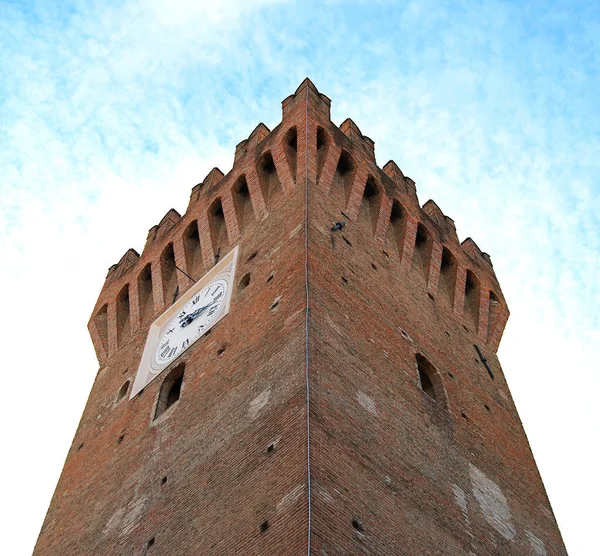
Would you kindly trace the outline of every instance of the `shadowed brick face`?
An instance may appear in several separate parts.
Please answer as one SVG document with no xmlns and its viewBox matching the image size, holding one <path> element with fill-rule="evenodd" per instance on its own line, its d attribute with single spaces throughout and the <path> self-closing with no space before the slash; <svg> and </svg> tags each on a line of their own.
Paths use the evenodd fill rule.
<svg viewBox="0 0 600 556">
<path fill-rule="evenodd" d="M 234 166 L 226 176 L 216 168 L 193 190 L 186 215 L 170 210 L 150 232 L 142 255 L 131 249 L 110 270 L 88 326 L 101 365 L 36 546 L 35 554 L 277 555 L 298 554 L 448 555 L 567 554 L 496 354 L 509 313 L 490 260 L 470 238 L 459 244 L 453 223 L 432 200 L 420 207 L 414 184 L 391 160 L 381 169 L 375 164 L 374 145 L 350 119 L 337 128 L 330 120 L 330 101 L 306 79 L 295 93 L 283 101 L 283 122 L 272 131 L 261 124 L 236 149 Z M 138 367 L 150 323 L 193 283 L 174 264 L 196 280 L 235 245 L 241 247 L 230 313 L 131 401 L 128 392 Z M 179 399 L 154 419 L 163 379 L 185 362 Z"/>
</svg>

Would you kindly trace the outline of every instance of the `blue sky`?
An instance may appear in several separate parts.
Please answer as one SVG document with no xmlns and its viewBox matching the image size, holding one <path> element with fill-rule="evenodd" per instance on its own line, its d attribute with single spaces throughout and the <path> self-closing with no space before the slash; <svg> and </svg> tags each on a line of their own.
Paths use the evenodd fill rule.
<svg viewBox="0 0 600 556">
<path fill-rule="evenodd" d="M 591 554 L 595 545 L 595 501 L 600 495 L 597 478 L 600 421 L 594 389 L 600 388 L 600 272 L 600 118 L 597 99 L 600 88 L 600 5 L 596 2 L 307 2 L 249 1 L 0 2 L 0 256 L 1 334 L 13 347 L 2 357 L 7 378 L 23 377 L 27 392 L 11 398 L 1 409 L 5 423 L 18 419 L 22 426 L 5 431 L 5 445 L 19 456 L 1 463 L 12 484 L 5 486 L 5 497 L 17 500 L 1 521 L 13 554 L 30 554 L 97 368 L 85 326 L 107 270 L 131 246 L 141 252 L 147 230 L 172 207 L 184 213 L 191 188 L 215 165 L 225 172 L 232 166 L 234 148 L 261 120 L 272 128 L 280 121 L 280 103 L 307 75 L 332 101 L 332 120 L 338 124 L 350 116 L 375 143 L 379 165 L 392 158 L 416 182 L 421 203 L 432 197 L 456 223 L 460 239 L 470 236 L 490 254 L 512 313 L 499 354 L 570 554 Z M 55 317 L 41 327 L 32 324 L 31 310 Z"/>
</svg>

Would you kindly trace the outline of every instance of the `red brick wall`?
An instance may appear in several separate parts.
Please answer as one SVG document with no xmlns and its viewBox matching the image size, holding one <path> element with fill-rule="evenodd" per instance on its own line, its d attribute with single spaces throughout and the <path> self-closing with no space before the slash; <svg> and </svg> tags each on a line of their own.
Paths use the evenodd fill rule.
<svg viewBox="0 0 600 556">
<path fill-rule="evenodd" d="M 392 161 L 379 170 L 374 160 L 374 145 L 350 119 L 337 128 L 329 120 L 329 100 L 307 80 L 283 104 L 283 122 L 271 132 L 262 124 L 237 147 L 234 168 L 225 176 L 216 168 L 194 190 L 185 216 L 171 211 L 152 229 L 141 257 L 131 249 L 111 270 L 90 321 L 90 331 L 101 366 L 36 546 L 35 554 L 304 554 L 309 543 L 314 554 L 545 554 L 566 554 L 534 461 L 495 353 L 509 313 L 489 260 L 470 239 L 459 245 L 452 223 L 431 200 L 420 208 L 413 183 Z M 171 366 L 186 362 L 181 399 L 156 421 L 152 420 L 163 374 L 132 400 L 114 401 L 124 381 L 135 376 L 150 321 L 171 304 L 174 286 L 163 287 L 169 267 L 159 259 L 171 242 L 177 266 L 190 274 L 199 270 L 185 249 L 185 230 L 197 219 L 202 273 L 213 265 L 216 248 L 222 254 L 238 243 L 241 251 L 236 280 L 250 272 L 250 286 L 234 291 L 230 313 Z M 154 314 L 140 323 L 138 276 L 151 263 Z M 415 354 L 419 353 L 434 366 L 437 403 L 421 390 Z M 255 217 L 249 216 L 235 186 L 245 176 Z M 455 262 L 439 281 L 443 246 L 452 253 Z M 344 177 L 335 173 L 342 150 L 352 165 Z M 211 209 L 221 199 L 226 235 Z M 176 277 L 180 292 L 190 287 L 191 281 L 177 270 Z M 473 346 L 478 345 L 494 373 L 493 381 Z M 464 302 L 467 271 L 474 275 Z M 332 233 L 331 226 L 343 220 L 346 227 Z M 129 314 L 122 294 L 129 285 Z M 497 302 L 490 313 L 490 290 Z M 371 196 L 362 195 L 368 181 Z M 276 168 L 263 168 L 266 159 Z"/>
</svg>

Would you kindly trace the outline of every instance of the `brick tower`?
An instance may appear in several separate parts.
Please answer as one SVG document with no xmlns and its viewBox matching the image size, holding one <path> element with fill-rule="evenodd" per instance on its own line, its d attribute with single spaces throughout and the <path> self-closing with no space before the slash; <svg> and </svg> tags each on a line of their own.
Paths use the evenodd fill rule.
<svg viewBox="0 0 600 556">
<path fill-rule="evenodd" d="M 567 553 L 496 354 L 509 313 L 489 257 L 470 238 L 459 244 L 453 222 L 432 200 L 420 207 L 414 184 L 392 160 L 380 169 L 375 162 L 374 143 L 349 119 L 337 127 L 330 120 L 330 101 L 307 79 L 283 102 L 283 120 L 272 132 L 262 123 L 237 146 L 233 168 L 225 175 L 215 167 L 193 191 L 184 216 L 171 209 L 149 233 L 142 255 L 131 249 L 110 269 L 88 325 L 100 367 L 35 549 L 37 555 L 351 555 L 554 555 Z"/>
</svg>

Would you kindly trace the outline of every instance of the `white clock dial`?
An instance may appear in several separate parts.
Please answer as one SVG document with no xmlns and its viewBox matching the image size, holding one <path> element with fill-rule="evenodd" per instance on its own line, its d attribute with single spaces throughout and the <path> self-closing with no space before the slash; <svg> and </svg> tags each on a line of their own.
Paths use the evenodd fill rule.
<svg viewBox="0 0 600 556">
<path fill-rule="evenodd" d="M 210 329 L 211 324 L 218 316 L 223 303 L 226 298 L 228 283 L 223 279 L 218 279 L 198 291 L 175 317 L 167 325 L 154 353 L 154 363 L 162 367 L 169 363 L 179 356 L 199 338 Z"/>
</svg>

